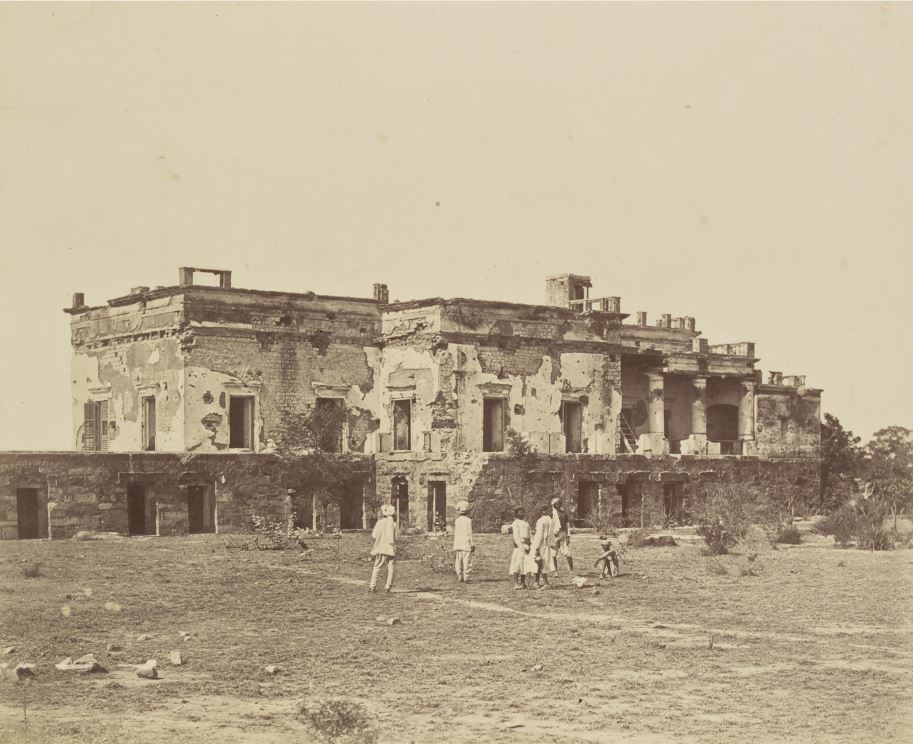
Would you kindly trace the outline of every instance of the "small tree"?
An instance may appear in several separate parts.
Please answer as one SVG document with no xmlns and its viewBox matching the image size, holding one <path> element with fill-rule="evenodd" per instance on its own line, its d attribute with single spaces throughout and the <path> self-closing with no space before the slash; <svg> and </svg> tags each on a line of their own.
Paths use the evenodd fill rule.
<svg viewBox="0 0 913 744">
<path fill-rule="evenodd" d="M 913 504 L 913 431 L 899 426 L 892 426 L 880 430 L 875 433 L 866 448 L 866 479 L 868 483 L 868 501 L 875 500 L 883 504 L 893 521 L 893 529 L 896 536 L 898 518 L 903 515 L 909 513 Z"/>
<path fill-rule="evenodd" d="M 698 534 L 704 538 L 709 553 L 717 555 L 727 553 L 744 541 L 753 527 L 760 527 L 770 540 L 774 540 L 782 521 L 780 511 L 767 492 L 755 486 L 736 483 L 728 480 L 714 484 L 706 490 L 704 498 L 698 503 L 695 514 L 698 525 Z"/>
<path fill-rule="evenodd" d="M 837 417 L 826 412 L 821 429 L 821 449 L 820 494 L 817 506 L 819 511 L 828 514 L 853 498 L 855 490 L 854 479 L 860 475 L 864 462 L 864 452 L 860 445 L 860 438 L 844 428 Z"/>
</svg>

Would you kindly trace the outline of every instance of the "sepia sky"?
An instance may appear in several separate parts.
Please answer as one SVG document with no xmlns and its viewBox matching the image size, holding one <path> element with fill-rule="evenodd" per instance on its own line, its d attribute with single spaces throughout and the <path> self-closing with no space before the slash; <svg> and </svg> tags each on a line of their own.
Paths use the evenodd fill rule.
<svg viewBox="0 0 913 744">
<path fill-rule="evenodd" d="M 0 350 L 0 449 L 70 448 L 69 318 L 61 310 L 77 290 L 95 305 L 140 285 L 174 285 L 181 264 L 232 269 L 239 287 L 368 296 L 373 282 L 387 282 L 394 300 L 436 296 L 543 302 L 545 275 L 568 272 L 592 275 L 594 296 L 621 295 L 623 311 L 692 315 L 711 343 L 755 340 L 762 369 L 807 375 L 809 385 L 824 388 L 823 407 L 864 437 L 890 423 L 913 427 L 913 299 L 913 5 L 876 4 L 122 4 L 0 4 Z"/>
</svg>

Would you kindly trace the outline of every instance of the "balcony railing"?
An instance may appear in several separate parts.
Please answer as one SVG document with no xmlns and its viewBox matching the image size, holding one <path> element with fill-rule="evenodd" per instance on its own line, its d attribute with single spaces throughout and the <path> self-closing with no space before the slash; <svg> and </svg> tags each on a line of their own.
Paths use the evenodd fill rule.
<svg viewBox="0 0 913 744">
<path fill-rule="evenodd" d="M 711 354 L 735 356 L 741 356 L 753 358 L 755 355 L 755 344 L 752 342 L 740 342 L 742 343 L 720 344 L 715 344 L 709 345 L 709 350 Z"/>
<path fill-rule="evenodd" d="M 738 440 L 725 440 L 719 442 L 721 455 L 742 455 L 742 442 Z"/>
<path fill-rule="evenodd" d="M 621 297 L 605 297 L 606 298 L 568 300 L 568 308 L 581 312 L 592 311 L 619 313 Z"/>
</svg>

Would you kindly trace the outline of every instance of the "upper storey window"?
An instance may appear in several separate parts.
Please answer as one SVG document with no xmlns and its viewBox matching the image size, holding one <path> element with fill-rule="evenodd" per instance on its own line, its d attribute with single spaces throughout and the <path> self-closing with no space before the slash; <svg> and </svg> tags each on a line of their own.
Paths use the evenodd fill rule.
<svg viewBox="0 0 913 744">
<path fill-rule="evenodd" d="M 254 396 L 239 396 L 231 395 L 229 402 L 229 424 L 230 436 L 229 447 L 235 449 L 254 449 Z"/>
<path fill-rule="evenodd" d="M 506 401 L 502 398 L 483 398 L 483 451 L 490 452 L 499 452 L 504 450 L 505 416 Z"/>
</svg>

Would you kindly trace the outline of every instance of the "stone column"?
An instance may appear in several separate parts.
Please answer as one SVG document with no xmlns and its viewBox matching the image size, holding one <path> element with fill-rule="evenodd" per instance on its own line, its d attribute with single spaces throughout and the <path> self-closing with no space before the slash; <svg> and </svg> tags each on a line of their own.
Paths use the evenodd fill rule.
<svg viewBox="0 0 913 744">
<path fill-rule="evenodd" d="M 742 455 L 755 453 L 755 380 L 743 380 L 740 386 L 740 395 L 738 407 L 738 436 L 742 449 Z"/>
<path fill-rule="evenodd" d="M 706 409 L 706 400 L 708 377 L 699 375 L 691 379 L 692 394 L 691 413 L 691 433 L 688 443 L 688 454 L 706 454 L 707 432 Z"/>
<path fill-rule="evenodd" d="M 640 436 L 639 452 L 649 452 L 655 455 L 663 455 L 666 449 L 664 425 L 665 419 L 664 390 L 664 377 L 661 371 L 652 371 L 647 373 L 648 383 L 648 434 Z"/>
</svg>

